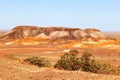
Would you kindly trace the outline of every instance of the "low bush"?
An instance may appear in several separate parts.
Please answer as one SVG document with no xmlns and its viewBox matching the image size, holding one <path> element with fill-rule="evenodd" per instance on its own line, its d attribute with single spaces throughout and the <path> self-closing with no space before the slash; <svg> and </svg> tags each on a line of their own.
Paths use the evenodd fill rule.
<svg viewBox="0 0 120 80">
<path fill-rule="evenodd" d="M 82 54 L 81 58 L 78 58 L 76 53 L 78 53 L 78 51 L 74 50 L 73 50 L 68 53 L 66 53 L 62 56 L 61 57 L 57 62 L 54 67 L 59 69 L 70 70 L 70 71 L 73 70 L 73 71 L 78 70 L 82 70 L 83 71 L 97 73 L 106 74 L 114 72 L 113 66 L 109 65 L 111 64 L 102 63 L 93 59 L 91 59 L 92 55 L 90 53 L 86 52 Z"/>
<path fill-rule="evenodd" d="M 91 59 L 91 55 L 92 56 L 90 53 L 86 52 L 84 53 L 83 54 L 81 58 L 81 66 L 83 71 L 91 72 L 96 73 L 104 73 L 105 74 L 114 72 L 113 66 L 109 65 L 111 64 L 104 63 L 100 63 L 100 62 L 93 59 Z"/>
<path fill-rule="evenodd" d="M 79 55 L 77 54 L 79 53 L 78 50 L 73 49 L 68 52 L 71 54 Z"/>
<path fill-rule="evenodd" d="M 116 71 L 113 66 L 109 64 L 100 62 L 96 60 L 91 58 L 92 56 L 91 54 L 87 52 L 83 53 L 81 57 L 79 59 L 78 55 L 78 51 L 76 50 L 71 50 L 70 52 L 66 53 L 63 55 L 61 57 L 56 63 L 54 66 L 54 68 L 62 69 L 63 70 L 67 70 L 71 71 L 80 70 L 88 72 L 96 73 L 105 74 L 120 74 L 120 65 Z M 40 67 L 47 67 L 51 66 L 51 64 L 48 60 L 44 58 L 32 57 L 33 58 L 28 58 L 23 61 L 30 63 L 28 64 L 31 64 L 36 65 Z"/>
<path fill-rule="evenodd" d="M 79 70 L 81 68 L 80 65 L 81 67 L 80 63 L 81 65 L 80 60 L 81 59 L 77 58 L 77 56 L 76 51 L 70 51 L 70 53 L 66 53 L 62 56 L 61 56 L 60 60 L 58 60 L 54 67 L 55 68 L 57 68 L 65 70 L 71 70 L 69 71 L 74 70 L 72 71 Z M 75 53 L 74 54 L 74 52 L 75 52 Z"/>
<path fill-rule="evenodd" d="M 90 59 L 92 55 L 90 53 L 86 52 L 84 53 L 83 53 L 80 59 L 81 63 L 81 67 L 83 71 L 90 71 L 91 63 L 90 64 L 91 60 L 92 59 Z"/>
<path fill-rule="evenodd" d="M 119 76 L 120 74 L 120 64 L 117 68 L 116 72 Z"/>
<path fill-rule="evenodd" d="M 114 72 L 114 69 L 112 65 L 106 63 L 102 63 L 98 61 L 92 60 L 91 59 L 90 66 L 91 64 L 90 68 L 90 72 L 104 74 L 109 74 Z"/>
<path fill-rule="evenodd" d="M 24 61 L 30 63 L 28 64 L 36 65 L 40 67 L 50 67 L 51 65 L 51 63 L 45 58 L 43 58 L 39 57 L 41 58 L 35 57 L 30 58 L 24 59 Z"/>
</svg>

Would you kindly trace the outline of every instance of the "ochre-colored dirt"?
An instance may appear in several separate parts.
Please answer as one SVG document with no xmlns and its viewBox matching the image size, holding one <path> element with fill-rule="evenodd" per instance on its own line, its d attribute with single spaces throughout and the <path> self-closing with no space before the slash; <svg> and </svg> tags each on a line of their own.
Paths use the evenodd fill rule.
<svg viewBox="0 0 120 80">
<path fill-rule="evenodd" d="M 59 70 L 51 68 L 39 68 L 39 67 L 27 64 L 18 60 L 13 60 L 9 58 L 8 58 L 5 56 L 1 55 L 0 58 L 0 80 L 120 80 L 120 76 L 108 75 L 96 74 L 90 73 L 79 71 L 69 71 Z"/>
<path fill-rule="evenodd" d="M 87 42 L 83 41 L 63 41 L 57 40 L 60 42 L 45 40 L 41 41 L 39 45 L 24 45 L 20 44 L 22 42 L 26 42 L 27 40 L 23 41 L 25 40 L 20 41 L 18 40 L 20 42 L 19 44 L 6 45 L 6 42 L 0 42 L 0 80 L 120 80 L 120 76 L 111 75 L 97 74 L 90 73 L 79 71 L 70 71 L 58 70 L 51 67 L 49 68 L 40 68 L 36 66 L 30 65 L 23 62 L 23 60 L 24 58 L 36 56 L 41 57 L 45 57 L 49 59 L 52 63 L 53 65 L 60 57 L 60 56 L 72 49 L 76 49 L 79 51 L 79 55 L 80 57 L 83 52 L 91 52 L 89 53 L 93 54 L 93 58 L 104 62 L 109 63 L 115 66 L 119 66 L 120 64 L 120 42 L 119 40 L 115 41 L 114 40 L 104 41 L 95 42 L 91 41 Z M 29 41 L 30 43 L 32 39 L 31 38 L 27 38 L 31 40 Z M 48 42 L 46 43 L 41 43 L 43 42 Z M 17 42 L 16 40 L 15 42 Z"/>
</svg>

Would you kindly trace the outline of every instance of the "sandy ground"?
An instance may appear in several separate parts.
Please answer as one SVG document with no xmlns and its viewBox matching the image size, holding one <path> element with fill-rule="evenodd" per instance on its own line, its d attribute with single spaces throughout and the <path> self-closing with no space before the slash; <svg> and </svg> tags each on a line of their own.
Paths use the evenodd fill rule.
<svg viewBox="0 0 120 80">
<path fill-rule="evenodd" d="M 0 43 L 0 80 L 120 80 L 120 76 L 111 75 L 97 74 L 90 73 L 86 72 L 78 71 L 68 71 L 55 69 L 51 67 L 47 68 L 40 68 L 36 66 L 27 64 L 28 63 L 23 62 L 23 59 L 29 57 L 37 56 L 40 57 L 44 57 L 50 60 L 50 63 L 51 61 L 53 65 L 60 57 L 62 55 L 66 52 L 67 52 L 71 49 L 76 49 L 79 51 L 79 55 L 80 57 L 82 53 L 87 51 L 93 54 L 93 58 L 97 59 L 98 60 L 106 62 L 116 66 L 120 65 L 120 47 L 109 49 L 111 48 L 91 48 L 93 47 L 87 48 L 79 48 L 81 47 L 74 48 L 70 48 L 70 46 L 66 47 L 55 47 L 59 45 L 60 44 L 56 45 L 50 45 L 44 46 L 46 45 L 32 46 L 18 46 L 10 45 L 12 46 L 7 45 L 3 45 L 3 43 Z"/>
<path fill-rule="evenodd" d="M 48 68 L 39 68 L 39 67 L 27 64 L 18 60 L 12 60 L 8 58 L 5 57 L 7 56 L 1 56 L 0 59 L 0 80 L 120 80 L 120 76 L 109 75 L 97 74 L 90 73 L 79 71 L 68 71 L 53 69 L 52 67 Z"/>
</svg>

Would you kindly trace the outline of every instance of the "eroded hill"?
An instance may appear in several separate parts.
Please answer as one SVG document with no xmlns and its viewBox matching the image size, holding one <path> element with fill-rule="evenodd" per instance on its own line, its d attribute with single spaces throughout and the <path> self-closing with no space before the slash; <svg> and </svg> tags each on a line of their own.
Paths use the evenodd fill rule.
<svg viewBox="0 0 120 80">
<path fill-rule="evenodd" d="M 79 51 L 79 55 L 80 57 L 82 53 L 86 51 L 90 52 L 94 57 L 96 59 L 103 62 L 109 63 L 115 66 L 119 66 L 120 62 L 120 40 L 109 40 L 105 39 L 107 38 L 105 34 L 103 34 L 100 30 L 94 29 L 86 29 L 84 30 L 76 28 L 53 27 L 45 27 L 25 26 L 17 26 L 10 31 L 1 35 L 0 39 L 4 41 L 5 39 L 5 42 L 0 41 L 0 79 L 3 80 L 120 80 L 120 76 L 118 74 L 117 76 L 113 75 L 96 74 L 79 71 L 67 71 L 55 69 L 51 67 L 49 68 L 40 68 L 36 66 L 27 64 L 22 61 L 26 58 L 37 56 L 38 57 L 44 57 L 50 60 L 53 65 L 54 65 L 61 55 L 65 53 L 70 51 L 72 49 L 76 49 Z"/>
<path fill-rule="evenodd" d="M 105 39 L 106 37 L 100 30 L 94 29 L 91 28 L 82 30 L 82 29 L 77 28 L 73 28 L 57 27 L 44 27 L 28 26 L 18 26 L 14 28 L 10 31 L 6 33 L 1 36 L 1 39 L 7 40 L 11 40 L 24 38 L 29 37 L 37 37 L 45 39 L 61 39 L 59 38 L 66 39 L 76 39 L 85 40 L 89 38 L 94 39 L 92 40 Z"/>
</svg>

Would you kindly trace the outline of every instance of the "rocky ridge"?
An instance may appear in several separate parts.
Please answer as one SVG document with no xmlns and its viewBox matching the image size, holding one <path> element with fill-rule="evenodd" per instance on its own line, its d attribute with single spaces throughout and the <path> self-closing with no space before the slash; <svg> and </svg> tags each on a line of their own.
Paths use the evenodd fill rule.
<svg viewBox="0 0 120 80">
<path fill-rule="evenodd" d="M 57 39 L 61 39 L 59 38 L 66 39 L 76 39 L 85 40 L 90 38 L 91 39 L 95 40 L 104 39 L 106 38 L 105 34 L 100 31 L 101 30 L 91 28 L 85 29 L 84 30 L 77 28 L 73 28 L 57 27 L 44 27 L 28 26 L 17 26 L 10 31 L 6 33 L 1 36 L 0 35 L 0 39 L 8 40 L 12 40 L 24 38 L 29 37 L 34 37 L 46 39 L 54 39 L 52 40 Z"/>
</svg>

